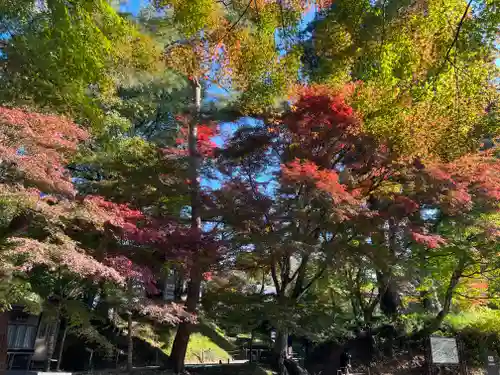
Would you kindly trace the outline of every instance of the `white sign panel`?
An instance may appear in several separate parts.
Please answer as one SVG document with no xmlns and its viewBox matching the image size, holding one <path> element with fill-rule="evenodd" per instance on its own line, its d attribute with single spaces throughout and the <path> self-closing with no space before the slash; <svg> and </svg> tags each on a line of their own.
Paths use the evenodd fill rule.
<svg viewBox="0 0 500 375">
<path fill-rule="evenodd" d="M 432 363 L 437 364 L 459 364 L 459 357 L 458 353 L 457 344 L 455 338 L 437 337 L 430 337 L 431 348 L 432 358 Z"/>
</svg>

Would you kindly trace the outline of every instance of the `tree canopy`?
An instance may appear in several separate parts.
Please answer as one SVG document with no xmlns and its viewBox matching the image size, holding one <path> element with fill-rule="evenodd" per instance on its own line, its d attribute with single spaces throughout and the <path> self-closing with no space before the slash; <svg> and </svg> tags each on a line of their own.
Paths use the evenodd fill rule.
<svg viewBox="0 0 500 375">
<path fill-rule="evenodd" d="M 285 375 L 290 335 L 318 344 L 362 334 L 381 337 L 392 354 L 397 336 L 415 340 L 448 328 L 458 313 L 495 314 L 498 308 L 500 175 L 498 109 L 498 0 L 338 1 L 183 0 L 150 2 L 128 14 L 107 0 L 21 0 L 0 3 L 0 220 L 0 306 L 3 312 L 20 303 L 31 312 L 43 312 L 62 332 L 49 335 L 47 371 L 57 348 L 62 359 L 67 334 L 118 356 L 121 349 L 106 331 L 108 326 L 126 332 L 127 367 L 132 372 L 138 322 L 177 327 L 168 363 L 177 373 L 183 370 L 190 335 L 200 316 L 226 329 L 255 336 L 277 331 L 273 346 L 273 367 Z"/>
</svg>

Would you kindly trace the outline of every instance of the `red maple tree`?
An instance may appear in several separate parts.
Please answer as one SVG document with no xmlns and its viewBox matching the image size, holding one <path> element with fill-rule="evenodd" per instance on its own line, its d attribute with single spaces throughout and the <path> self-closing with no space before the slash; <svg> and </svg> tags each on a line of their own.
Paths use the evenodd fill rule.
<svg viewBox="0 0 500 375">
<path fill-rule="evenodd" d="M 141 278 L 147 288 L 154 289 L 153 274 L 147 266 L 148 257 L 144 257 L 144 263 L 133 264 L 131 260 L 126 258 L 117 245 L 112 249 L 100 249 L 89 247 L 88 243 L 79 245 L 80 238 L 71 238 L 76 233 L 93 231 L 103 239 L 110 234 L 121 241 L 132 241 L 141 245 L 165 246 L 168 235 L 173 231 L 169 222 L 160 222 L 125 204 L 116 204 L 98 196 L 75 197 L 76 190 L 65 166 L 77 150 L 78 143 L 88 138 L 88 133 L 77 125 L 64 117 L 34 113 L 23 110 L 0 107 L 0 155 L 4 169 L 9 172 L 0 184 L 0 194 L 6 199 L 20 202 L 18 212 L 4 232 L 12 246 L 4 255 L 11 260 L 16 269 L 29 273 L 33 267 L 46 266 L 48 271 L 56 265 L 84 279 L 105 280 L 124 286 L 129 277 Z M 147 308 L 158 318 L 161 307 L 167 315 L 160 319 L 174 321 L 173 313 L 169 315 L 168 311 L 176 312 L 176 308 L 156 306 Z M 31 238 L 35 224 L 47 226 L 44 237 Z M 119 266 L 119 259 L 126 259 L 129 269 Z M 135 260 L 142 260 L 136 254 Z"/>
<path fill-rule="evenodd" d="M 36 187 L 45 193 L 55 193 L 73 196 L 75 190 L 65 167 L 69 159 L 74 153 L 79 143 L 88 138 L 88 133 L 71 121 L 63 117 L 52 115 L 45 115 L 18 109 L 10 109 L 0 106 L 0 157 L 4 168 L 11 172 L 10 176 L 11 182 L 16 181 L 22 182 L 26 187 Z"/>
<path fill-rule="evenodd" d="M 269 269 L 275 286 L 277 298 L 293 305 L 329 267 L 342 256 L 363 257 L 371 260 L 376 273 L 380 294 L 377 300 L 384 314 L 393 315 L 399 307 L 397 286 L 394 282 L 393 266 L 412 243 L 433 250 L 452 241 L 446 234 L 435 233 L 432 223 L 423 218 L 422 212 L 431 209 L 457 217 L 480 205 L 485 209 L 498 209 L 499 163 L 490 153 L 474 153 L 453 161 L 431 160 L 415 160 L 400 154 L 388 139 L 377 138 L 366 130 L 362 119 L 349 105 L 352 86 L 336 92 L 323 85 L 301 88 L 288 110 L 280 116 L 267 119 L 264 126 L 238 130 L 221 154 L 225 159 L 220 170 L 229 180 L 216 195 L 216 207 L 225 212 L 225 223 L 233 228 L 241 242 L 243 253 L 252 243 L 254 263 Z M 294 271 L 288 266 L 292 261 L 299 262 Z"/>
</svg>

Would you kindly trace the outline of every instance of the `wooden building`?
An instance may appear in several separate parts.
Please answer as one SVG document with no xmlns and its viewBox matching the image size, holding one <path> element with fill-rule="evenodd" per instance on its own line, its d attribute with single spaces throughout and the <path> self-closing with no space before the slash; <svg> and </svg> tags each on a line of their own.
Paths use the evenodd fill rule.
<svg viewBox="0 0 500 375">
<path fill-rule="evenodd" d="M 8 322 L 7 341 L 7 353 L 8 357 L 7 370 L 17 370 L 42 369 L 47 359 L 47 347 L 48 340 L 51 334 L 58 334 L 52 330 L 56 329 L 56 325 L 48 322 L 43 315 L 32 315 L 25 312 L 22 306 L 14 306 L 12 310 L 8 312 L 9 316 Z"/>
</svg>

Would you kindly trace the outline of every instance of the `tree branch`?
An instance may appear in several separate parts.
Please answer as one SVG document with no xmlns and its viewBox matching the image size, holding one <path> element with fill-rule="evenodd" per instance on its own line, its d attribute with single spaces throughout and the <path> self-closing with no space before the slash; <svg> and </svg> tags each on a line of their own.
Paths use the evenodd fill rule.
<svg viewBox="0 0 500 375">
<path fill-rule="evenodd" d="M 459 296 L 467 299 L 476 300 L 488 300 L 492 299 L 490 297 L 478 296 L 469 296 L 465 294 L 459 292 L 455 292 L 455 294 Z"/>
<path fill-rule="evenodd" d="M 300 294 L 297 298 L 297 300 L 301 299 L 308 290 L 313 284 L 315 282 L 323 275 L 327 268 L 327 262 L 325 262 L 323 266 L 311 279 L 302 290 Z"/>
<path fill-rule="evenodd" d="M 222 42 L 233 30 L 241 20 L 244 16 L 250 7 L 251 4 L 253 0 L 250 0 L 247 5 L 243 12 L 241 13 L 239 17 L 230 27 L 227 31 L 220 39 L 217 43 L 218 44 Z"/>
<path fill-rule="evenodd" d="M 454 38 L 446 53 L 445 59 L 449 61 L 449 56 L 453 47 L 457 43 L 458 39 L 463 23 L 472 3 L 472 0 L 470 0 L 467 4 L 466 8 L 460 20 L 456 30 Z"/>
<path fill-rule="evenodd" d="M 453 295 L 458 284 L 463 274 L 463 272 L 466 266 L 466 262 L 464 258 L 461 258 L 450 279 L 449 284 L 445 293 L 445 298 L 444 302 L 443 307 L 429 325 L 424 329 L 424 333 L 431 333 L 440 328 L 441 325 L 444 319 L 449 312 L 451 308 Z"/>
<path fill-rule="evenodd" d="M 302 259 L 301 264 L 292 277 L 292 281 L 293 280 L 297 277 L 295 284 L 293 295 L 295 297 L 299 297 L 302 292 L 302 285 L 305 278 L 306 271 L 309 258 L 309 255 L 304 255 Z"/>
<path fill-rule="evenodd" d="M 279 297 L 281 293 L 281 289 L 279 281 L 277 276 L 275 258 L 274 260 L 274 256 L 272 256 L 271 261 L 270 268 L 271 266 L 271 274 L 274 284 L 275 284 L 276 292 L 276 293 Z"/>
</svg>

